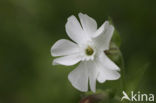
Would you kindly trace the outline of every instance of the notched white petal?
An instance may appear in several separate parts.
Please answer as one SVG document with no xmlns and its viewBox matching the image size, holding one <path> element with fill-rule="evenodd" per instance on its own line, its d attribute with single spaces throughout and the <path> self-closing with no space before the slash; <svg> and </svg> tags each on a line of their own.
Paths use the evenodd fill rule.
<svg viewBox="0 0 156 103">
<path fill-rule="evenodd" d="M 86 14 L 79 13 L 78 15 L 80 19 L 80 21 L 84 31 L 90 36 L 92 37 L 94 33 L 95 33 L 97 29 L 97 25 L 96 21 L 92 18 L 90 17 Z"/>
<path fill-rule="evenodd" d="M 114 70 L 104 69 L 106 68 L 101 68 L 101 70 L 98 75 L 97 80 L 101 83 L 105 82 L 107 80 L 116 80 L 120 78 L 120 74 L 116 71 Z"/>
<path fill-rule="evenodd" d="M 85 43 L 86 41 L 90 39 L 88 36 L 87 34 L 86 36 L 86 32 L 85 34 L 79 22 L 75 16 L 70 16 L 67 21 L 66 26 L 65 24 L 66 31 L 68 35 L 71 39 L 79 44 Z"/>
<path fill-rule="evenodd" d="M 96 35 L 94 39 L 95 43 L 97 48 L 99 48 L 103 50 L 105 50 L 109 49 L 110 42 L 114 31 L 114 29 L 113 25 L 108 24 L 108 21 L 106 21 L 97 31 L 95 35 Z"/>
<path fill-rule="evenodd" d="M 103 68 L 104 67 L 107 69 L 120 71 L 120 69 L 110 58 L 109 60 L 109 56 L 108 58 L 104 52 L 103 52 L 101 53 L 100 53 L 96 59 L 96 61 L 100 63 L 102 66 L 103 64 Z"/>
<path fill-rule="evenodd" d="M 81 60 L 79 56 L 80 55 L 70 55 L 68 56 L 60 57 L 53 60 L 53 65 L 63 65 L 70 66 L 76 64 Z"/>
<path fill-rule="evenodd" d="M 62 56 L 69 55 L 74 53 L 78 53 L 79 51 L 79 46 L 76 44 L 70 41 L 65 39 L 63 39 L 56 41 L 56 43 L 52 46 L 51 51 L 51 55 L 54 56 Z"/>
<path fill-rule="evenodd" d="M 113 62 L 103 53 L 99 54 L 95 61 L 98 67 L 99 72 L 98 75 L 97 80 L 101 83 L 105 82 L 107 80 L 116 80 L 120 78 L 120 73 L 118 71 L 120 70 L 118 66 Z"/>
<path fill-rule="evenodd" d="M 104 33 L 105 27 L 106 29 L 109 25 L 109 22 L 107 21 L 105 21 L 99 28 L 95 33 L 94 38 L 97 37 L 103 33 Z"/>
<path fill-rule="evenodd" d="M 89 73 L 89 79 L 90 89 L 94 92 L 96 92 L 96 82 L 98 74 L 98 72 L 99 72 L 95 62 L 93 61 L 89 61 L 88 63 L 87 61 L 87 66 Z"/>
<path fill-rule="evenodd" d="M 69 73 L 68 78 L 72 85 L 77 89 L 83 92 L 89 91 L 88 90 L 88 69 L 84 66 L 86 66 L 84 62 L 81 62 L 78 67 L 71 72 Z"/>
</svg>

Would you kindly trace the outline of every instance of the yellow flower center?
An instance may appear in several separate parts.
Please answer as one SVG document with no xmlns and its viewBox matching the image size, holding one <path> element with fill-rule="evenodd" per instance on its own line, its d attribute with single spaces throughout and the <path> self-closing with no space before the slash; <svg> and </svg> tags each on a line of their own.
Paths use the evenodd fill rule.
<svg viewBox="0 0 156 103">
<path fill-rule="evenodd" d="M 89 45 L 85 51 L 88 56 L 91 56 L 94 52 L 94 51 Z"/>
</svg>

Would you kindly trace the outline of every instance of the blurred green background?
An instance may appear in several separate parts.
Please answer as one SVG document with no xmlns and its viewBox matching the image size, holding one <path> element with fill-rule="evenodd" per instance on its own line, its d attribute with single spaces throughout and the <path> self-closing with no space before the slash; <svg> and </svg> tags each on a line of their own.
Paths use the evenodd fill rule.
<svg viewBox="0 0 156 103">
<path fill-rule="evenodd" d="M 118 30 L 121 36 L 122 41 L 121 50 L 123 53 L 125 61 L 125 80 L 126 90 L 129 91 L 134 90 L 141 91 L 141 93 L 151 93 L 156 94 L 156 65 L 156 30 L 155 26 L 156 10 L 156 0 L 0 0 L 0 103 L 78 103 L 81 98 L 82 93 L 73 88 L 67 78 L 68 73 L 75 67 L 66 67 L 64 70 L 64 67 L 54 66 L 51 65 L 53 59 L 50 54 L 50 47 L 54 44 L 56 40 L 63 38 L 68 38 L 65 31 L 65 24 L 69 16 L 73 14 L 77 16 L 78 12 L 86 13 L 97 21 L 99 27 L 105 20 L 111 17 L 117 30 Z M 96 88 L 109 89 L 113 88 L 111 84 L 114 83 L 113 87 L 119 88 L 117 81 L 110 81 L 103 84 L 98 84 Z"/>
</svg>

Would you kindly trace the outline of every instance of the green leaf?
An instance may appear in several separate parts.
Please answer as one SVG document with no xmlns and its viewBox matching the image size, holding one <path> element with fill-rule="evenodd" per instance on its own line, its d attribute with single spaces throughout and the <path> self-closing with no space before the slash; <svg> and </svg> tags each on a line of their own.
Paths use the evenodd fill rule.
<svg viewBox="0 0 156 103">
<path fill-rule="evenodd" d="M 133 70 L 133 73 L 129 73 L 129 74 L 131 77 L 128 81 L 130 82 L 127 82 L 126 87 L 126 88 L 129 94 L 130 91 L 136 91 L 138 88 L 140 91 L 141 87 L 139 87 L 146 78 L 145 74 L 148 67 L 149 67 L 149 63 L 147 63 L 149 62 L 145 63 L 141 66 L 138 68 L 139 67 L 134 67 L 135 69 L 135 73 Z"/>
</svg>

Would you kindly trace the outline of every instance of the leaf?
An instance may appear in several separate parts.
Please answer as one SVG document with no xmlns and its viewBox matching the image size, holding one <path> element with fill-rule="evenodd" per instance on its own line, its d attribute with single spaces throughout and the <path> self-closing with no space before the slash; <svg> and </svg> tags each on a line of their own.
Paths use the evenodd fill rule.
<svg viewBox="0 0 156 103">
<path fill-rule="evenodd" d="M 146 71 L 149 66 L 149 63 L 144 63 L 144 65 L 139 68 L 138 69 L 137 67 L 135 72 L 132 73 L 134 74 L 128 74 L 131 75 L 131 80 L 130 78 L 128 83 L 127 81 L 127 86 L 126 87 L 128 92 L 133 91 L 135 91 L 139 86 L 139 91 L 140 89 L 139 85 L 140 86 L 141 83 L 142 85 L 141 81 L 144 80 Z"/>
</svg>

